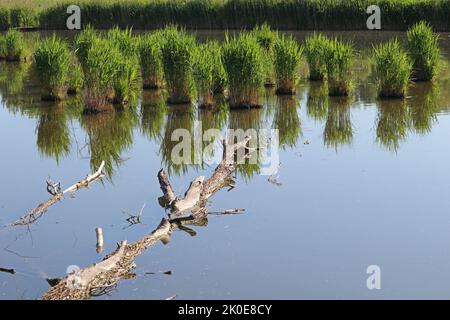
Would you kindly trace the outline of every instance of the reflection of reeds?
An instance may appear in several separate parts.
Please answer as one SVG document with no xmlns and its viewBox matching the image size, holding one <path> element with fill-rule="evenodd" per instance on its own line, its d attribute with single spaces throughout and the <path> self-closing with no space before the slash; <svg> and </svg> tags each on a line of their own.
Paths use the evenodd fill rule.
<svg viewBox="0 0 450 320">
<path fill-rule="evenodd" d="M 351 144 L 353 137 L 353 129 L 351 119 L 350 106 L 351 100 L 344 98 L 338 98 L 336 99 L 330 99 L 327 118 L 325 126 L 323 138 L 324 138 L 324 142 L 327 147 L 332 147 L 336 149 L 341 145 L 347 144 Z"/>
<path fill-rule="evenodd" d="M 440 91 L 438 87 L 431 83 L 420 83 L 415 86 L 412 91 L 412 98 L 408 102 L 408 112 L 412 128 L 415 132 L 421 135 L 425 135 L 431 131 L 433 125 L 437 120 L 437 114 L 439 107 L 438 103 L 440 95 Z"/>
<path fill-rule="evenodd" d="M 141 116 L 141 124 L 140 128 L 142 133 L 150 139 L 153 139 L 159 142 L 162 138 L 162 131 L 164 124 L 165 116 L 167 111 L 167 107 L 165 97 L 160 91 L 147 91 L 143 93 L 142 103 L 140 108 Z"/>
<path fill-rule="evenodd" d="M 287 97 L 279 97 L 277 106 L 273 121 L 273 128 L 278 129 L 279 133 L 279 146 L 283 148 L 286 146 L 291 148 L 294 147 L 298 139 L 302 135 L 301 124 L 300 119 L 297 112 L 297 108 L 299 104 L 297 99 L 293 97 L 285 96 Z"/>
<path fill-rule="evenodd" d="M 329 101 L 328 90 L 326 83 L 320 82 L 309 82 L 309 90 L 307 96 L 306 110 L 308 116 L 317 121 L 322 121 L 327 118 Z"/>
<path fill-rule="evenodd" d="M 169 110 L 167 114 L 167 119 L 162 142 L 161 141 L 160 153 L 162 157 L 162 163 L 167 169 L 169 175 L 173 174 L 178 175 L 187 173 L 188 169 L 188 165 L 194 163 L 194 153 L 195 149 L 193 144 L 195 139 L 193 138 L 194 132 L 193 124 L 194 118 L 193 105 L 189 104 L 190 105 L 184 105 L 170 106 Z M 179 129 L 183 129 L 190 133 L 190 150 L 183 149 L 191 154 L 185 156 L 189 159 L 188 163 L 183 162 L 181 163 L 175 163 L 172 158 L 172 152 L 175 146 L 176 146 L 182 141 L 172 141 L 172 135 L 174 131 Z"/>
<path fill-rule="evenodd" d="M 70 133 L 67 124 L 67 118 L 65 110 L 62 106 L 52 106 L 49 108 L 45 108 L 40 116 L 39 116 L 36 129 L 37 139 L 37 147 L 41 155 L 51 158 L 53 158 L 58 162 L 61 156 L 65 156 L 69 153 L 71 144 L 70 137 Z"/>
<path fill-rule="evenodd" d="M 251 142 L 255 147 L 258 140 L 258 134 L 260 134 L 261 124 L 261 118 L 263 113 L 261 109 L 249 109 L 245 110 L 231 110 L 229 114 L 229 129 L 239 130 L 243 130 L 245 134 L 249 134 L 251 138 Z M 254 156 L 244 162 L 246 163 L 238 164 L 236 168 L 236 171 L 243 179 L 248 181 L 251 178 L 257 173 L 259 172 L 261 160 L 259 156 L 255 152 Z"/>
<path fill-rule="evenodd" d="M 401 100 L 397 101 L 389 100 L 380 100 L 378 104 L 378 113 L 376 133 L 377 139 L 378 142 L 389 150 L 397 151 L 400 145 L 400 142 L 407 136 L 408 122 L 408 116 L 405 101 Z"/>
<path fill-rule="evenodd" d="M 121 156 L 122 152 L 132 145 L 133 139 L 133 128 L 137 121 L 137 116 L 133 109 L 128 109 L 122 112 L 116 111 L 91 115 L 82 115 L 80 122 L 82 126 L 86 131 L 88 138 L 88 145 L 90 152 L 91 169 L 95 171 L 104 159 L 105 162 L 105 169 L 107 177 L 111 179 L 114 172 L 114 166 L 119 167 L 123 161 Z"/>
</svg>

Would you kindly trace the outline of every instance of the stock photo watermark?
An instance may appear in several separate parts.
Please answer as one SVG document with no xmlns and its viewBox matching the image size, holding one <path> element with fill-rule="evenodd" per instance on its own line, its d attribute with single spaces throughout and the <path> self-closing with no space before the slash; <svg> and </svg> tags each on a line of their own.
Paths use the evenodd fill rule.
<svg viewBox="0 0 450 320">
<path fill-rule="evenodd" d="M 218 129 L 213 128 L 202 131 L 202 121 L 195 121 L 193 133 L 186 129 L 176 129 L 172 132 L 171 139 L 172 142 L 179 142 L 171 149 L 171 162 L 176 165 L 191 164 L 200 165 L 204 163 L 208 165 L 219 164 L 223 158 L 223 154 L 219 148 L 223 146 L 219 142 L 225 140 L 228 142 L 235 143 L 243 141 L 247 137 L 251 137 L 248 143 L 247 149 L 241 149 L 237 151 L 236 162 L 238 165 L 243 164 L 256 164 L 260 166 L 259 175 L 271 175 L 277 172 L 279 165 L 279 133 L 278 129 L 228 129 L 225 133 Z"/>
<path fill-rule="evenodd" d="M 377 265 L 370 265 L 369 267 L 368 265 L 366 272 L 369 276 L 367 279 L 366 283 L 367 289 L 372 290 L 380 290 L 381 288 L 381 268 Z"/>
</svg>

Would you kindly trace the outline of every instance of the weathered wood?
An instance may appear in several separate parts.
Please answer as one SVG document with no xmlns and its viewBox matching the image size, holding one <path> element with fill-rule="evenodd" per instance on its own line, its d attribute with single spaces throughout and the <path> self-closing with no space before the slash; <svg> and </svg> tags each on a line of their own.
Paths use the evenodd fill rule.
<svg viewBox="0 0 450 320">
<path fill-rule="evenodd" d="M 208 222 L 208 211 L 206 205 L 206 200 L 223 187 L 230 184 L 230 176 L 236 167 L 235 154 L 241 147 L 245 149 L 250 138 L 247 138 L 238 143 L 228 147 L 224 141 L 224 155 L 222 160 L 211 177 L 207 180 L 202 176 L 195 179 L 190 185 L 183 199 L 177 199 L 166 173 L 161 169 L 158 173 L 158 178 L 165 201 L 170 204 L 172 214 L 191 210 L 191 216 L 169 219 L 163 218 L 158 227 L 150 234 L 131 244 L 123 242 L 116 251 L 106 256 L 103 261 L 81 270 L 77 274 L 67 276 L 52 283 L 56 283 L 40 298 L 44 300 L 65 299 L 89 299 L 97 290 L 103 291 L 116 285 L 119 280 L 127 278 L 135 266 L 134 261 L 137 256 L 159 241 L 165 244 L 169 241 L 173 230 L 178 229 L 185 231 L 194 236 L 197 232 L 185 226 L 206 226 Z M 248 157 L 248 153 L 243 156 Z"/>
<path fill-rule="evenodd" d="M 103 172 L 106 162 L 102 161 L 101 165 L 95 173 L 89 175 L 85 178 L 74 184 L 63 191 L 58 191 L 48 200 L 40 204 L 35 208 L 29 211 L 12 224 L 12 226 L 24 226 L 32 224 L 35 222 L 43 215 L 47 212 L 48 208 L 60 200 L 64 195 L 69 193 L 73 193 L 80 189 L 88 187 L 91 183 L 103 177 Z M 47 189 L 50 193 L 49 186 L 49 182 L 47 182 Z"/>
</svg>

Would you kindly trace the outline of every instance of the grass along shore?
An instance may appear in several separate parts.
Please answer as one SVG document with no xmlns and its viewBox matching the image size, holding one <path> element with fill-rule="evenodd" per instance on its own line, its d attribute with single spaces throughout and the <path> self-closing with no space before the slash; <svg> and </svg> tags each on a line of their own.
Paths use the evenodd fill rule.
<svg viewBox="0 0 450 320">
<path fill-rule="evenodd" d="M 450 31 L 450 1 L 444 0 L 133 0 L 127 1 L 109 0 L 77 1 L 82 11 L 82 24 L 92 24 L 96 29 L 107 29 L 117 25 L 121 27 L 131 26 L 135 29 L 156 29 L 175 23 L 190 29 L 249 29 L 267 22 L 273 29 L 298 30 L 365 30 L 368 16 L 366 10 L 369 5 L 377 5 L 381 8 L 382 30 L 405 30 L 421 19 L 428 21 L 435 31 Z M 0 29 L 4 30 L 10 27 L 35 27 L 43 29 L 57 30 L 66 29 L 67 7 L 73 2 L 62 0 L 20 0 L 16 1 L 4 0 L 0 2 Z"/>
</svg>

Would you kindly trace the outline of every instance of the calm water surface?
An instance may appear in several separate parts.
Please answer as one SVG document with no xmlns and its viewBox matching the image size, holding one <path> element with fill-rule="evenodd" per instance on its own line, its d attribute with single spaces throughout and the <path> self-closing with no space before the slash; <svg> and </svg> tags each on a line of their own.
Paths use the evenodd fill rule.
<svg viewBox="0 0 450 320">
<path fill-rule="evenodd" d="M 177 166 L 170 163 L 171 133 L 176 127 L 192 130 L 196 120 L 202 121 L 204 128 L 279 128 L 280 146 L 279 186 L 269 182 L 267 176 L 259 175 L 257 165 L 238 168 L 235 190 L 221 191 L 211 199 L 210 211 L 245 207 L 245 214 L 225 216 L 210 216 L 207 227 L 195 227 L 195 237 L 178 230 L 167 245 L 158 244 L 137 258 L 136 278 L 121 281 L 115 291 L 98 299 L 162 299 L 175 295 L 180 299 L 275 298 L 297 299 L 324 298 L 450 298 L 450 128 L 449 37 L 442 35 L 443 71 L 435 85 L 416 84 L 405 101 L 381 101 L 377 99 L 368 61 L 362 58 L 355 63 L 356 95 L 347 101 L 328 98 L 322 84 L 301 80 L 296 98 L 276 97 L 270 89 L 266 90 L 264 109 L 229 112 L 225 106 L 213 111 L 203 111 L 196 108 L 166 106 L 160 93 L 149 91 L 143 93 L 137 105 L 123 111 L 95 116 L 81 116 L 81 103 L 74 98 L 60 105 L 42 103 L 39 98 L 39 86 L 33 79 L 32 66 L 0 63 L 0 178 L 0 225 L 7 225 L 49 197 L 45 189 L 45 180 L 49 177 L 67 187 L 82 178 L 106 159 L 107 178 L 57 203 L 31 228 L 3 227 L 0 231 L 0 267 L 16 269 L 16 275 L 0 272 L 0 299 L 37 299 L 49 288 L 45 278 L 63 277 L 69 265 L 87 266 L 99 260 L 122 240 L 135 241 L 150 232 L 166 214 L 156 200 L 161 194 L 156 174 L 161 167 L 167 169 L 176 192 L 181 195 L 197 175 L 209 176 L 216 166 Z M 366 288 L 366 267 L 376 264 L 382 270 L 382 289 L 371 291 Z M 143 223 L 127 228 L 126 212 L 138 212 L 145 202 Z M 105 238 L 104 254 L 96 253 L 95 229 L 103 226 Z M 360 34 L 356 39 L 358 48 L 369 49 L 372 42 Z M 389 36 L 377 33 L 374 42 Z M 171 276 L 159 273 L 171 270 Z"/>
</svg>

